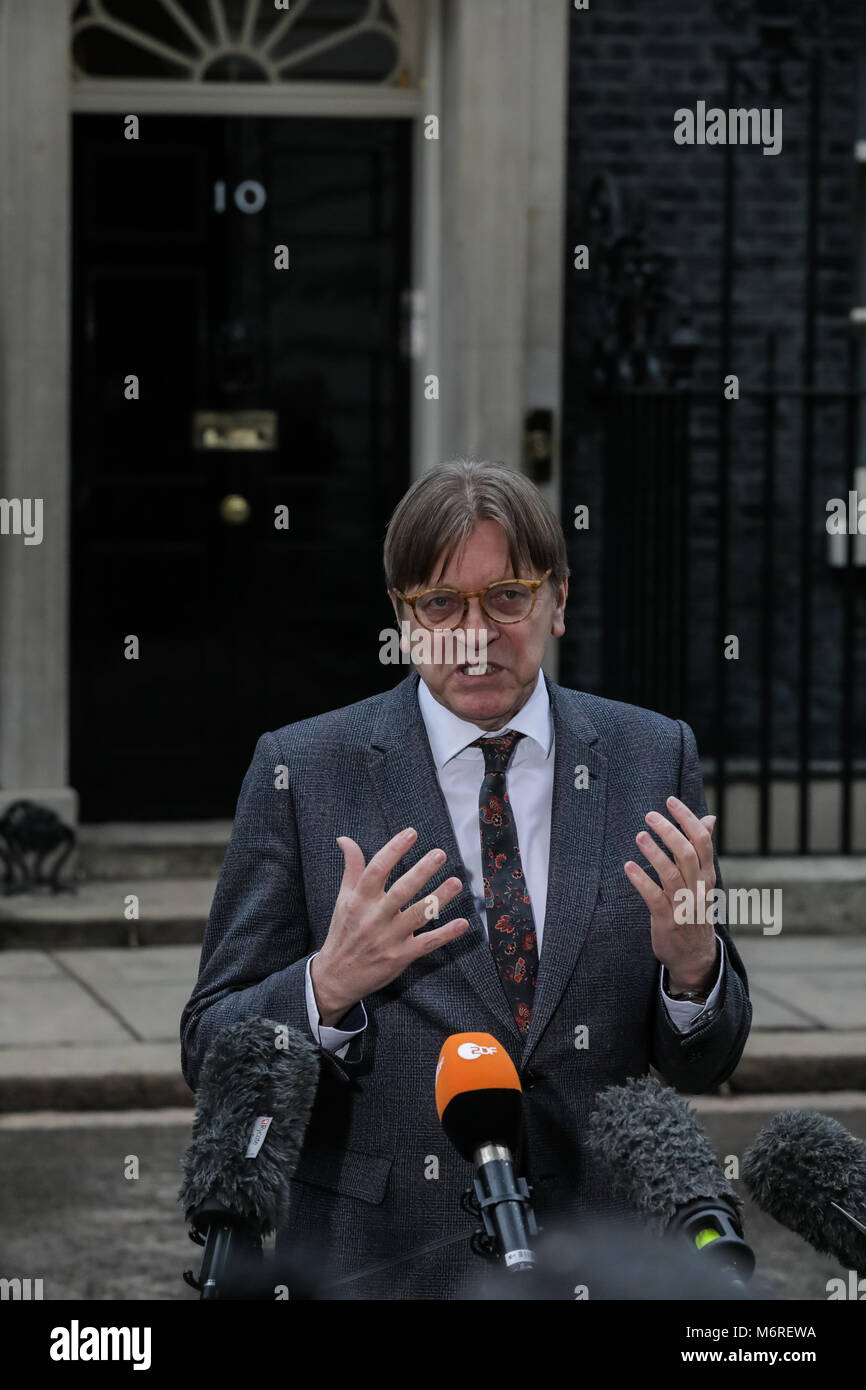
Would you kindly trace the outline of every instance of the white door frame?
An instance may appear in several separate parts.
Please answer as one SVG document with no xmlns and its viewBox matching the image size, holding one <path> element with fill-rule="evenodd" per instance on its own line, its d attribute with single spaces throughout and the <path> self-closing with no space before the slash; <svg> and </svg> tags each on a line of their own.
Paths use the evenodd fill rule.
<svg viewBox="0 0 866 1390">
<path fill-rule="evenodd" d="M 20 536 L 0 536 L 0 808 L 15 795 L 34 795 L 75 822 L 78 801 L 68 782 L 69 435 L 70 175 L 70 112 L 80 112 L 397 116 L 413 121 L 412 278 L 416 309 L 411 366 L 411 476 L 416 477 L 448 453 L 483 453 L 519 466 L 525 407 L 551 405 L 559 418 L 563 252 L 564 160 L 568 14 L 558 0 L 426 0 L 416 85 L 144 82 L 70 79 L 69 26 L 58 23 L 58 0 L 0 0 L 0 494 L 6 498 L 44 498 L 45 534 L 40 546 L 25 547 Z M 424 138 L 424 115 L 440 117 L 440 141 Z M 558 437 L 552 483 L 543 490 L 558 511 Z M 425 399 L 426 376 L 438 376 L 442 399 Z M 413 23 L 423 0 L 402 0 Z"/>
<path fill-rule="evenodd" d="M 413 121 L 412 182 L 410 193 L 411 257 L 411 322 L 408 335 L 411 353 L 410 476 L 413 480 L 439 459 L 440 411 L 424 399 L 425 376 L 438 371 L 441 324 L 441 164 L 438 141 L 424 138 L 425 114 L 441 112 L 442 45 L 440 0 L 418 0 L 425 8 L 419 83 L 414 87 L 348 82 L 203 82 L 160 80 L 80 79 L 70 83 L 70 113 L 173 114 L 292 117 L 401 118 Z"/>
<path fill-rule="evenodd" d="M 225 83 L 101 80 L 72 76 L 68 24 L 58 24 L 58 0 L 0 0 L 0 363 L 0 497 L 43 501 L 44 533 L 41 543 L 25 545 L 23 535 L 0 535 L 0 813 L 13 798 L 34 797 L 73 824 L 78 820 L 78 798 L 69 783 L 69 434 L 71 257 L 70 253 L 71 113 L 88 112 L 398 117 L 413 121 L 415 166 L 412 179 L 412 288 L 425 291 L 424 344 L 412 359 L 411 474 L 416 476 L 437 457 L 438 411 L 422 409 L 426 362 L 438 357 L 440 257 L 438 154 L 423 137 L 423 111 L 440 109 L 440 0 L 426 0 L 415 85 L 299 82 Z M 407 11 L 413 25 L 419 11 Z"/>
</svg>

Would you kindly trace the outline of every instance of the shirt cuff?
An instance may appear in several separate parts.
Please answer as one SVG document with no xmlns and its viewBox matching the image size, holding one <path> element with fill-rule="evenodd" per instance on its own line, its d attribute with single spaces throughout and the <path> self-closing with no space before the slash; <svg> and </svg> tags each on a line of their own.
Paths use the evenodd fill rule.
<svg viewBox="0 0 866 1390">
<path fill-rule="evenodd" d="M 661 996 L 670 1019 L 681 1032 L 687 1032 L 703 1012 L 714 1007 L 719 995 L 725 966 L 725 947 L 720 938 L 716 937 L 720 948 L 719 967 L 715 983 L 704 1005 L 686 1001 L 672 1000 L 666 993 L 661 983 L 664 973 L 662 969 L 659 974 Z"/>
<path fill-rule="evenodd" d="M 322 1047 L 340 1057 L 344 1057 L 353 1038 L 366 1028 L 368 1021 L 362 1001 L 355 1004 L 340 1020 L 341 1027 L 327 1027 L 322 1025 L 311 977 L 311 961 L 318 952 L 314 952 L 307 960 L 305 977 L 306 983 L 306 1002 L 309 1026 L 313 1035 Z"/>
</svg>

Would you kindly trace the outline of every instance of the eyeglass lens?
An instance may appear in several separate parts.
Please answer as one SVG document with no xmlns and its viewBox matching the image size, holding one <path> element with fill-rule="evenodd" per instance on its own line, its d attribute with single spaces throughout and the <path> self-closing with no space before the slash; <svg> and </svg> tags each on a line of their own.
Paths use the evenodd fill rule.
<svg viewBox="0 0 866 1390">
<path fill-rule="evenodd" d="M 492 620 L 506 623 L 518 621 L 529 615 L 533 602 L 533 593 L 530 588 L 518 581 L 493 586 L 481 599 L 482 608 Z M 429 627 L 449 628 L 455 626 L 462 620 L 464 609 L 464 599 L 458 592 L 446 589 L 437 589 L 424 594 L 416 603 L 416 612 L 419 620 Z"/>
</svg>

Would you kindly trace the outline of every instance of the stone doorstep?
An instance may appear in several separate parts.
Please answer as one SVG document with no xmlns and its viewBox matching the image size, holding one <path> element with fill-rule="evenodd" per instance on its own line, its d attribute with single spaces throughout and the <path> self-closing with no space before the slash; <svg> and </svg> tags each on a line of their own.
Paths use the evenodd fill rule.
<svg viewBox="0 0 866 1390">
<path fill-rule="evenodd" d="M 172 879 L 168 878 L 107 880 L 78 884 L 75 891 L 56 894 L 41 891 L 37 894 L 0 897 L 0 946 L 7 949 L 76 946 L 139 946 L 201 943 L 215 888 L 214 877 Z M 130 895 L 139 898 L 139 920 L 127 920 L 125 898 Z"/>
<path fill-rule="evenodd" d="M 191 1116 L 195 1098 L 180 1074 L 131 1073 L 95 1076 L 43 1077 L 0 1077 L 0 1114 L 43 1111 L 124 1111 L 129 1109 L 156 1110 L 166 1107 L 188 1106 Z"/>
<path fill-rule="evenodd" d="M 216 884 L 218 866 L 206 872 L 206 856 L 213 852 L 221 862 L 224 822 L 202 823 L 200 873 L 176 876 L 150 873 L 156 861 L 128 863 L 128 873 L 78 882 L 73 893 L 0 896 L 0 947 L 123 946 L 201 943 Z M 721 860 L 725 887 L 783 889 L 782 938 L 807 935 L 866 936 L 866 858 L 758 859 L 731 857 Z M 160 856 L 169 830 L 179 844 L 184 825 L 150 827 L 141 844 L 141 854 Z M 106 853 L 118 855 L 117 866 L 126 853 L 121 833 L 128 827 L 99 827 Z M 124 898 L 134 892 L 140 899 L 140 920 L 128 921 L 124 916 Z M 749 933 L 765 940 L 760 924 L 734 927 L 735 939 Z"/>
<path fill-rule="evenodd" d="M 115 947 L 134 948 L 139 947 L 202 944 L 206 914 L 187 918 L 167 916 L 157 921 L 145 920 L 129 922 L 113 918 L 104 921 L 70 922 L 7 919 L 0 915 L 0 949 Z"/>
<path fill-rule="evenodd" d="M 217 878 L 233 826 L 230 820 L 161 823 L 111 823 L 82 825 L 79 830 L 78 874 L 81 882 L 129 877 L 142 878 Z"/>
<path fill-rule="evenodd" d="M 65 1111 L 143 1109 L 194 1105 L 194 1099 L 180 1072 L 177 1043 L 128 1043 L 109 1046 L 75 1045 L 0 1049 L 0 1113 L 52 1110 Z M 766 1030 L 751 1034 L 743 1059 L 725 1088 L 726 1095 L 744 1098 L 765 1093 L 825 1093 L 866 1091 L 866 1030 L 847 1032 L 788 1032 Z"/>
<path fill-rule="evenodd" d="M 812 1031 L 756 1030 L 750 1034 L 741 1062 L 729 1082 L 732 1093 L 766 1092 L 858 1090 L 866 1089 L 866 1029 L 841 1031 L 821 1030 Z"/>
<path fill-rule="evenodd" d="M 726 855 L 719 860 L 725 888 L 768 890 L 768 906 L 774 903 L 773 890 L 781 889 L 782 933 L 789 935 L 866 935 L 866 857 L 861 855 L 843 856 L 757 857 Z M 760 927 L 752 926 L 744 930 L 759 933 Z"/>
<path fill-rule="evenodd" d="M 43 1110 L 125 1109 L 136 1106 L 147 1109 L 173 1105 L 193 1105 L 193 1097 L 180 1072 L 178 1043 L 112 1043 L 110 1047 L 82 1044 L 0 1049 L 0 1112 Z"/>
</svg>

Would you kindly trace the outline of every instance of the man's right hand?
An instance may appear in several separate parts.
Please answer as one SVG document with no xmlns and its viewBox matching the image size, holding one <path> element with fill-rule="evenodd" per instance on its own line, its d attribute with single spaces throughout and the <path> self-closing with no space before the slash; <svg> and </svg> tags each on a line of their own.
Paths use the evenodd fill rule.
<svg viewBox="0 0 866 1390">
<path fill-rule="evenodd" d="M 448 856 L 440 849 L 432 849 L 386 891 L 384 886 L 390 872 L 418 839 L 415 829 L 405 829 L 375 853 L 366 867 L 362 849 L 346 835 L 337 839 L 345 861 L 344 873 L 325 943 L 310 964 L 312 982 L 323 1026 L 334 1026 L 357 1001 L 390 983 L 416 960 L 466 932 L 469 920 L 460 918 L 415 937 L 415 933 L 461 890 L 462 882 L 451 877 L 435 891 L 436 904 L 424 900 L 403 911 Z"/>
</svg>

